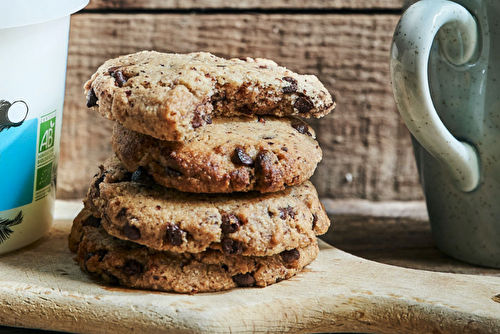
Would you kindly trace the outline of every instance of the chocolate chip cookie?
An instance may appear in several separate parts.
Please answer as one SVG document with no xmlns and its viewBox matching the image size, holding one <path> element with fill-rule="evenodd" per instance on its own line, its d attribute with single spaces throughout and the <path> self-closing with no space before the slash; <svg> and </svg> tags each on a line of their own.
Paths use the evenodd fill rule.
<svg viewBox="0 0 500 334">
<path fill-rule="evenodd" d="M 70 234 L 68 237 L 68 244 L 70 251 L 76 253 L 78 250 L 78 246 L 83 237 L 83 227 L 88 226 L 97 227 L 101 226 L 101 219 L 93 215 L 91 210 L 83 209 L 74 219 Z"/>
<path fill-rule="evenodd" d="M 109 283 L 135 288 L 190 293 L 228 290 L 235 287 L 266 286 L 295 275 L 316 258 L 319 251 L 318 244 L 314 242 L 302 248 L 292 249 L 272 256 L 262 257 L 235 255 L 226 255 L 216 250 L 209 250 L 195 254 L 156 251 L 132 242 L 114 238 L 106 233 L 103 228 L 88 225 L 80 228 L 82 237 L 78 245 L 76 260 L 83 271 L 101 277 Z M 87 211 L 81 216 L 89 216 Z"/>
<path fill-rule="evenodd" d="M 311 177 L 322 157 L 322 152 L 316 140 L 314 131 L 304 122 L 295 118 L 260 117 L 221 117 L 214 120 L 212 126 L 203 128 L 191 139 L 185 142 L 164 141 L 127 129 L 116 122 L 111 140 L 114 151 L 131 173 L 141 167 L 152 176 L 156 182 L 166 187 L 173 188 L 186 192 L 201 193 L 217 193 L 244 192 L 254 190 L 262 192 L 273 192 L 283 190 L 287 186 L 300 184 Z"/>
<path fill-rule="evenodd" d="M 280 192 L 262 194 L 255 192 L 227 194 L 200 194 L 186 193 L 156 185 L 148 174 L 140 171 L 129 173 L 115 156 L 108 160 L 101 168 L 100 173 L 95 176 L 84 205 L 91 210 L 109 234 L 124 240 L 130 240 L 157 250 L 166 251 L 197 253 L 212 249 L 218 250 L 226 255 L 269 256 L 291 249 L 304 247 L 316 241 L 316 236 L 325 233 L 330 223 L 313 185 L 308 180 L 300 185 L 290 187 Z"/>
<path fill-rule="evenodd" d="M 118 122 L 129 129 L 155 137 L 162 140 L 179 141 L 190 139 L 199 129 L 212 122 L 212 116 L 265 115 L 285 116 L 296 115 L 303 117 L 320 117 L 329 113 L 335 106 L 333 99 L 320 81 L 314 75 L 299 75 L 269 60 L 246 58 L 225 60 L 208 53 L 201 52 L 186 54 L 169 54 L 150 51 L 144 51 L 109 60 L 104 63 L 84 86 L 87 96 L 87 106 L 95 108 L 105 117 Z"/>
</svg>

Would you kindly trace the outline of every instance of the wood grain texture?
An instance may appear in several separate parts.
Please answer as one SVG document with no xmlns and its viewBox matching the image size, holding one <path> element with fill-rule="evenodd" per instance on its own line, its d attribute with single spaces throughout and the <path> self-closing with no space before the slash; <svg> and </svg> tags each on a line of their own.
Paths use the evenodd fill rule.
<svg viewBox="0 0 500 334">
<path fill-rule="evenodd" d="M 49 234 L 45 238 L 22 250 L 0 256 L 0 325 L 67 331 L 77 333 L 233 333 L 241 332 L 267 333 L 321 333 L 330 332 L 415 334 L 496 333 L 500 332 L 500 270 L 491 270 L 484 275 L 479 267 L 475 275 L 453 274 L 410 269 L 387 265 L 357 257 L 323 243 L 318 258 L 297 276 L 269 287 L 236 289 L 226 292 L 189 295 L 143 291 L 110 286 L 83 273 L 72 259 L 74 255 L 67 250 L 67 241 L 71 220 L 58 219 Z M 383 203 L 382 208 L 376 204 L 361 202 L 330 202 L 329 205 L 348 219 L 350 210 L 355 209 L 353 219 L 360 219 L 360 215 L 365 214 L 366 223 L 359 221 L 358 227 L 366 226 L 370 219 L 379 221 L 379 233 L 392 227 L 392 232 L 404 232 L 405 224 L 394 224 L 382 211 L 406 212 L 406 218 L 395 215 L 393 219 L 407 220 L 417 214 L 415 219 L 419 220 L 422 203 Z M 82 205 L 67 205 L 59 200 L 55 214 L 60 218 L 73 217 Z M 365 233 L 362 239 L 347 239 L 353 245 L 363 239 L 376 250 L 389 246 L 384 238 L 380 244 L 370 243 L 370 236 Z M 419 234 L 408 234 L 410 243 L 420 239 Z M 352 232 L 345 230 L 340 234 L 348 237 Z M 395 252 L 392 259 L 396 259 L 402 255 Z"/>
<path fill-rule="evenodd" d="M 308 1 L 298 0 L 276 0 L 272 1 L 260 0 L 243 0 L 239 1 L 223 0 L 91 0 L 86 9 L 167 9 L 214 8 L 228 8 L 247 9 L 251 8 L 268 9 L 292 9 L 296 8 L 321 9 L 402 9 L 402 0 L 312 0 Z"/>
<path fill-rule="evenodd" d="M 319 140 L 324 152 L 324 158 L 313 178 L 321 196 L 335 198 L 354 197 L 381 200 L 391 199 L 408 200 L 422 198 L 409 135 L 396 110 L 389 82 L 389 51 L 393 30 L 399 17 L 395 15 L 330 14 L 326 15 L 236 15 L 126 14 L 83 14 L 72 17 L 68 65 L 66 99 L 58 187 L 59 198 L 78 198 L 83 196 L 98 164 L 112 154 L 109 142 L 111 122 L 86 109 L 82 86 L 101 63 L 111 57 L 146 49 L 174 52 L 208 51 L 224 57 L 246 56 L 270 58 L 296 72 L 315 74 L 336 97 L 338 106 L 334 113 L 320 120 L 311 122 L 317 131 Z"/>
<path fill-rule="evenodd" d="M 328 232 L 321 238 L 329 244 L 349 253 L 369 260 L 401 267 L 424 270 L 474 275 L 486 275 L 500 277 L 500 270 L 473 265 L 453 259 L 439 251 L 433 239 L 425 203 L 424 201 L 395 201 L 373 202 L 365 200 L 351 199 L 342 200 L 322 199 L 332 224 Z"/>
</svg>

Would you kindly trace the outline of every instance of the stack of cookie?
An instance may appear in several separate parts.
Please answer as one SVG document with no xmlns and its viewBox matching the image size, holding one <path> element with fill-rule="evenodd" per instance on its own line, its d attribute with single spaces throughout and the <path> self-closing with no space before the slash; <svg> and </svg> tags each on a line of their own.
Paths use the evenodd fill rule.
<svg viewBox="0 0 500 334">
<path fill-rule="evenodd" d="M 247 58 L 226 60 L 207 53 L 167 54 L 146 51 L 113 59 L 104 63 L 86 84 L 87 104 L 115 123 L 111 140 L 116 155 L 100 166 L 100 171 L 94 178 L 84 202 L 85 206 L 74 222 L 69 241 L 70 249 L 77 253 L 77 260 L 84 271 L 102 277 L 108 282 L 130 287 L 187 293 L 224 290 L 239 286 L 265 286 L 291 277 L 316 258 L 319 251 L 316 236 L 325 233 L 330 223 L 314 187 L 309 181 L 322 155 L 313 130 L 304 122 L 292 116 L 321 117 L 335 108 L 331 96 L 315 76 L 298 75 L 268 60 Z"/>
</svg>

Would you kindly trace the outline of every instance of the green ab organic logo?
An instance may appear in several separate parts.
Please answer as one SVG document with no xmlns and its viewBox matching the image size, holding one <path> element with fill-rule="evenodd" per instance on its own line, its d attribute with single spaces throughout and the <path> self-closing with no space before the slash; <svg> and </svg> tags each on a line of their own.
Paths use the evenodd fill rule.
<svg viewBox="0 0 500 334">
<path fill-rule="evenodd" d="M 37 166 L 36 189 L 38 191 L 44 188 L 45 190 L 36 194 L 36 199 L 39 199 L 47 194 L 47 192 L 51 189 L 46 187 L 50 185 L 52 180 L 52 169 L 55 139 L 56 114 L 55 111 L 41 117 L 39 137 Z"/>
<path fill-rule="evenodd" d="M 44 122 L 40 124 L 40 130 L 39 153 L 43 152 L 53 147 L 55 139 L 55 117 L 53 117 Z"/>
</svg>

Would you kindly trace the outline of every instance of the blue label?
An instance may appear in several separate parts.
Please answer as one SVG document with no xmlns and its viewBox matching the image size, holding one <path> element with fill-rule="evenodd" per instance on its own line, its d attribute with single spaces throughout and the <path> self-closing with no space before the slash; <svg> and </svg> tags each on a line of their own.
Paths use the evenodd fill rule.
<svg viewBox="0 0 500 334">
<path fill-rule="evenodd" d="M 0 211 L 7 210 L 29 204 L 33 201 L 36 161 L 37 154 L 36 150 L 37 146 L 37 141 L 38 119 L 34 119 L 26 120 L 21 126 L 4 129 L 0 131 Z"/>
</svg>

